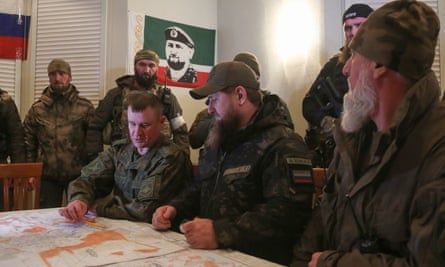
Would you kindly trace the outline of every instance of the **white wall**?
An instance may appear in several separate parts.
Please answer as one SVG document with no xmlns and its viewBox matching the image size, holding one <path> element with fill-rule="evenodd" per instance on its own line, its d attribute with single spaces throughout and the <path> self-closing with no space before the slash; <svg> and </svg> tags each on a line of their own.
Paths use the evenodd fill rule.
<svg viewBox="0 0 445 267">
<path fill-rule="evenodd" d="M 301 103 L 306 92 L 318 73 L 321 66 L 327 59 L 320 55 L 327 53 L 320 47 L 320 40 L 324 38 L 321 31 L 323 20 L 323 5 L 321 0 L 273 0 L 220 0 L 218 4 L 218 28 L 217 32 L 218 48 L 218 58 L 222 61 L 231 60 L 235 54 L 241 51 L 250 51 L 258 56 L 261 66 L 261 86 L 266 89 L 278 95 L 287 102 L 290 111 L 296 128 L 296 132 L 303 136 L 307 125 L 301 113 Z M 297 49 L 299 44 L 308 41 L 309 35 L 313 34 L 314 39 L 309 48 L 300 55 L 293 50 L 287 58 L 280 58 L 281 51 L 278 47 L 276 34 L 277 30 L 277 24 L 282 17 L 282 9 L 295 3 L 306 4 L 309 10 L 297 9 L 292 15 L 295 22 L 291 20 L 286 31 L 289 43 Z M 310 15 L 306 20 L 297 21 L 307 15 Z M 308 28 L 312 28 L 311 33 L 304 33 Z M 339 22 L 338 28 L 342 27 Z"/>
</svg>

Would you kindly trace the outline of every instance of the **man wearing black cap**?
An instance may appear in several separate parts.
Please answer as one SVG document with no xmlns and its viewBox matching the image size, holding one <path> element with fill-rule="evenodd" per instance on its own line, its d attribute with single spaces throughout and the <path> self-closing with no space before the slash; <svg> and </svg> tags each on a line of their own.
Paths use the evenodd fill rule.
<svg viewBox="0 0 445 267">
<path fill-rule="evenodd" d="M 164 105 L 164 114 L 167 119 L 164 125 L 163 134 L 172 138 L 174 142 L 182 148 L 187 153 L 189 153 L 188 131 L 185 121 L 182 116 L 182 109 L 176 97 L 169 88 L 164 87 L 157 84 L 157 73 L 159 62 L 159 58 L 156 52 L 149 49 L 137 51 L 134 60 L 134 75 L 124 75 L 116 80 L 117 87 L 109 90 L 103 100 L 100 101 L 93 119 L 88 130 L 87 138 L 89 159 L 92 160 L 103 150 L 103 144 L 110 144 L 115 141 L 128 138 L 128 132 L 127 109 L 124 101 L 127 94 L 133 90 L 140 90 L 157 95 L 162 101 Z"/>
<path fill-rule="evenodd" d="M 85 98 L 79 96 L 79 91 L 71 82 L 71 66 L 62 59 L 54 59 L 48 65 L 49 86 L 43 90 L 41 97 L 31 106 L 24 120 L 24 134 L 26 157 L 27 162 L 44 162 L 40 196 L 40 208 L 47 208 L 60 207 L 63 202 L 63 196 L 70 182 L 79 176 L 82 168 L 87 162 L 86 143 L 86 135 L 88 126 L 94 115 L 94 107 L 90 101 Z"/>
<path fill-rule="evenodd" d="M 339 53 L 334 56 L 325 64 L 303 100 L 302 111 L 305 118 L 309 124 L 305 139 L 313 155 L 313 165 L 319 167 L 328 167 L 332 157 L 333 150 L 335 146 L 332 136 L 332 131 L 333 121 L 340 116 L 343 106 L 343 95 L 348 91 L 348 86 L 346 78 L 342 73 L 342 69 L 346 61 L 350 56 L 350 51 L 348 45 L 357 31 L 360 24 L 364 22 L 373 9 L 367 5 L 363 4 L 353 4 L 344 13 L 342 18 L 344 37 L 344 46 Z"/>
<path fill-rule="evenodd" d="M 173 81 L 191 83 L 195 83 L 197 80 L 197 73 L 191 65 L 191 60 L 193 57 L 195 49 L 193 41 L 187 33 L 180 28 L 175 26 L 165 28 L 165 36 L 166 42 L 165 47 L 165 51 L 168 68 L 166 76 Z"/>
<path fill-rule="evenodd" d="M 321 202 L 296 249 L 294 266 L 324 267 L 375 266 L 417 266 L 434 267 L 445 266 L 445 103 L 439 101 L 441 91 L 436 76 L 431 69 L 441 23 L 437 15 L 426 3 L 409 0 L 399 0 L 390 2 L 373 12 L 361 26 L 349 45 L 353 53 L 343 69 L 351 87 L 344 98 L 344 113 L 334 129 L 334 135 L 337 146 L 328 173 L 328 182 L 324 189 Z"/>
<path fill-rule="evenodd" d="M 180 228 L 191 247 L 203 249 L 230 248 L 287 265 L 290 260 L 291 241 L 299 237 L 311 211 L 313 186 L 311 174 L 311 163 L 307 149 L 302 138 L 287 126 L 286 120 L 281 114 L 279 99 L 276 95 L 262 95 L 258 81 L 252 69 L 242 62 L 233 61 L 218 64 L 212 68 L 206 85 L 190 91 L 191 96 L 197 99 L 208 97 L 208 111 L 215 116 L 215 124 L 211 129 L 199 162 L 198 178 L 200 182 L 182 192 L 182 194 L 165 206 L 160 207 L 153 216 L 152 222 L 154 227 L 161 230 L 170 228 L 185 219 L 192 220 L 182 224 Z"/>
</svg>

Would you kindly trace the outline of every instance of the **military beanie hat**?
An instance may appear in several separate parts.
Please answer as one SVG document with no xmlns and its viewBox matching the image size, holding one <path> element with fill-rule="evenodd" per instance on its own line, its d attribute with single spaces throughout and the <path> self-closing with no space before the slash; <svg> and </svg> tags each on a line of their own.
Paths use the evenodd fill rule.
<svg viewBox="0 0 445 267">
<path fill-rule="evenodd" d="M 440 22 L 435 12 L 427 4 L 411 0 L 398 0 L 387 3 L 372 13 L 365 22 L 362 23 L 357 33 L 349 45 L 350 48 L 368 58 L 399 73 L 405 77 L 415 81 L 419 79 L 429 71 L 433 62 L 435 54 L 435 49 L 440 28 Z"/>
<path fill-rule="evenodd" d="M 246 64 L 255 72 L 258 77 L 260 77 L 260 67 L 259 62 L 257 58 L 254 54 L 247 52 L 241 52 L 235 56 L 233 60 L 236 61 L 244 62 Z"/>
<path fill-rule="evenodd" d="M 134 64 L 136 64 L 139 60 L 143 60 L 143 59 L 155 61 L 158 66 L 159 64 L 159 57 L 157 53 L 152 50 L 148 49 L 144 49 L 146 50 L 139 50 L 136 54 L 134 58 Z"/>
<path fill-rule="evenodd" d="M 48 65 L 47 69 L 48 73 L 49 74 L 53 72 L 58 71 L 63 72 L 71 76 L 71 68 L 69 64 L 65 61 L 62 59 L 53 59 Z"/>
</svg>

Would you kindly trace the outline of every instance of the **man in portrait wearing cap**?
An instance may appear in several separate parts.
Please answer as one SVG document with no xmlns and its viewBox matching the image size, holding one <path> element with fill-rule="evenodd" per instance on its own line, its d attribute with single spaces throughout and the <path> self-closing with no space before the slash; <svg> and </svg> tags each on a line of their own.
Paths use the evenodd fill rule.
<svg viewBox="0 0 445 267">
<path fill-rule="evenodd" d="M 94 115 L 94 108 L 91 102 L 85 98 L 79 96 L 79 91 L 71 82 L 71 67 L 67 62 L 61 59 L 53 59 L 48 66 L 49 86 L 44 89 L 40 98 L 30 108 L 24 120 L 24 133 L 26 156 L 27 162 L 44 162 L 40 196 L 40 208 L 61 207 L 63 200 L 63 194 L 69 183 L 80 175 L 81 168 L 88 162 L 85 148 L 87 128 Z"/>
<path fill-rule="evenodd" d="M 191 96 L 196 99 L 208 97 L 208 111 L 215 116 L 215 124 L 211 129 L 199 162 L 198 178 L 200 182 L 184 190 L 182 194 L 166 205 L 157 209 L 153 216 L 152 222 L 155 229 L 164 230 L 175 226 L 185 219 L 191 220 L 180 225 L 180 230 L 185 234 L 186 240 L 192 248 L 208 249 L 223 248 L 233 248 L 258 257 L 288 265 L 291 255 L 292 243 L 301 234 L 311 210 L 313 186 L 311 174 L 311 164 L 308 151 L 303 139 L 290 128 L 281 114 L 279 99 L 276 95 L 263 95 L 260 90 L 260 84 L 251 68 L 242 62 L 232 61 L 218 64 L 212 68 L 206 85 L 190 91 Z"/>
<path fill-rule="evenodd" d="M 169 88 L 157 84 L 157 74 L 159 63 L 159 56 L 153 51 L 149 49 L 137 51 L 134 60 L 134 75 L 124 75 L 116 80 L 117 87 L 109 90 L 103 100 L 100 101 L 93 119 L 90 125 L 87 136 L 89 160 L 93 160 L 103 149 L 103 144 L 110 144 L 116 140 L 128 138 L 128 132 L 127 109 L 124 101 L 127 94 L 133 90 L 140 90 L 157 95 L 161 100 L 164 105 L 164 114 L 168 120 L 165 121 L 163 133 L 170 138 L 188 154 L 189 153 L 188 130 L 182 115 L 182 109 L 176 97 Z"/>
<path fill-rule="evenodd" d="M 335 144 L 332 137 L 332 131 L 333 121 L 339 117 L 343 108 L 343 95 L 348 91 L 348 86 L 346 78 L 342 73 L 342 69 L 346 61 L 350 56 L 350 51 L 348 45 L 356 33 L 360 24 L 364 22 L 373 9 L 365 4 L 352 4 L 344 13 L 342 18 L 344 38 L 344 45 L 339 53 L 333 56 L 323 67 L 303 100 L 302 107 L 303 116 L 307 121 L 309 125 L 307 130 L 305 139 L 310 149 L 313 156 L 313 164 L 317 167 L 328 167 L 331 160 Z"/>
<path fill-rule="evenodd" d="M 294 266 L 339 266 L 445 266 L 445 104 L 439 101 L 441 91 L 436 77 L 431 68 L 434 59 L 440 23 L 437 15 L 428 5 L 420 1 L 400 0 L 390 2 L 373 12 L 362 25 L 349 45 L 353 54 L 343 69 L 351 86 L 344 99 L 344 112 L 334 129 L 334 135 L 337 146 L 328 173 L 328 182 L 324 189 L 321 202 L 304 233 L 301 243 L 296 246 Z"/>
<path fill-rule="evenodd" d="M 191 60 L 193 57 L 195 50 L 194 42 L 187 33 L 180 28 L 175 26 L 165 28 L 165 37 L 166 41 L 165 46 L 165 51 L 168 68 L 166 75 L 169 79 L 179 82 L 192 83 L 197 82 L 197 73 L 194 69 L 191 64 Z"/>
</svg>

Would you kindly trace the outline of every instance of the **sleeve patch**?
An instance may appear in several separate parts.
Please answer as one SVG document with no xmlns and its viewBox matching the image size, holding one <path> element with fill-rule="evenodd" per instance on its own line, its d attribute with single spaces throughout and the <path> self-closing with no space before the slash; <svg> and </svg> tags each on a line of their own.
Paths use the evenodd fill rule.
<svg viewBox="0 0 445 267">
<path fill-rule="evenodd" d="M 293 179 L 295 183 L 300 184 L 311 184 L 313 183 L 312 178 L 311 171 L 309 170 L 292 170 Z"/>
<path fill-rule="evenodd" d="M 251 165 L 244 165 L 246 166 L 241 166 L 233 168 L 227 169 L 224 172 L 223 176 L 234 174 L 244 173 L 248 173 L 250 171 L 251 167 Z"/>
<path fill-rule="evenodd" d="M 312 168 L 312 163 L 310 159 L 294 157 L 287 157 L 286 160 L 288 164 L 299 165 L 304 165 L 311 166 Z"/>
</svg>

